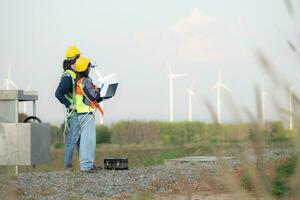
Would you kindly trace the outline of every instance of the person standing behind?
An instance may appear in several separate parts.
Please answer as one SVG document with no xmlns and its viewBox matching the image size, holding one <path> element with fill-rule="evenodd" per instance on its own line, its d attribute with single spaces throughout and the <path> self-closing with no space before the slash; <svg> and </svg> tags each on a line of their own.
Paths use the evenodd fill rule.
<svg viewBox="0 0 300 200">
<path fill-rule="evenodd" d="M 76 46 L 72 46 L 68 48 L 66 54 L 66 58 L 63 62 L 63 69 L 64 71 L 61 77 L 60 82 L 56 90 L 55 95 L 58 100 L 64 105 L 67 110 L 67 122 L 69 129 L 67 136 L 67 139 L 65 145 L 64 162 L 64 166 L 66 170 L 72 170 L 72 161 L 74 145 L 75 144 L 77 149 L 78 155 L 79 153 L 80 136 L 79 134 L 80 128 L 78 119 L 76 111 L 76 96 L 75 92 L 76 84 L 76 77 L 77 77 L 75 69 L 75 64 L 76 60 L 80 57 L 80 51 Z"/>
<path fill-rule="evenodd" d="M 81 57 L 75 62 L 75 67 L 78 74 L 76 81 L 76 107 L 79 121 L 81 129 L 80 150 L 79 154 L 80 164 L 80 171 L 92 173 L 97 172 L 97 168 L 94 164 L 96 141 L 95 118 L 95 109 L 98 108 L 102 115 L 104 113 L 98 103 L 103 100 L 100 96 L 100 89 L 93 84 L 92 80 L 89 76 L 90 70 L 92 66 L 89 59 Z"/>
</svg>

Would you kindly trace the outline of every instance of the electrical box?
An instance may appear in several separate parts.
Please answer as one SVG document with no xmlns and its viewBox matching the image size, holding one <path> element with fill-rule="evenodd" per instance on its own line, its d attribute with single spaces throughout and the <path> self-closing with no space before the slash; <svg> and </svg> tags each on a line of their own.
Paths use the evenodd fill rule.
<svg viewBox="0 0 300 200">
<path fill-rule="evenodd" d="M 50 123 L 38 123 L 34 122 L 30 123 L 20 123 L 18 118 L 19 114 L 19 102 L 32 101 L 33 105 L 33 116 L 36 117 L 36 100 L 38 100 L 38 95 L 37 91 L 9 90 L 0 90 L 0 165 L 35 165 L 45 163 L 51 160 L 50 152 L 51 132 Z"/>
</svg>

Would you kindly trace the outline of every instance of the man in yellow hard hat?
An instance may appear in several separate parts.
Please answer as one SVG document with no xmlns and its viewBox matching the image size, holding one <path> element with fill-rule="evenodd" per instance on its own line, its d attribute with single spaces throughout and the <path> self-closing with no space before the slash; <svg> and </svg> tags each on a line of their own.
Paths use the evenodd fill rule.
<svg viewBox="0 0 300 200">
<path fill-rule="evenodd" d="M 80 57 L 80 53 L 79 49 L 75 46 L 70 46 L 67 50 L 65 55 L 65 59 L 63 62 L 63 69 L 64 71 L 61 77 L 60 82 L 56 90 L 55 95 L 58 100 L 64 105 L 67 110 L 66 125 L 68 125 L 69 129 L 65 143 L 64 166 L 66 170 L 72 170 L 72 161 L 74 145 L 77 147 L 77 151 L 79 154 L 80 134 L 79 135 L 80 128 L 76 108 L 76 95 L 75 91 L 77 74 L 76 75 L 75 64 L 76 60 Z"/>
<path fill-rule="evenodd" d="M 94 164 L 96 141 L 95 118 L 95 109 L 98 109 L 103 116 L 103 112 L 101 108 L 98 103 L 103 100 L 100 96 L 100 89 L 96 87 L 93 83 L 91 78 L 89 77 L 89 73 L 92 66 L 89 59 L 81 57 L 75 62 L 75 68 L 77 72 L 76 91 L 76 106 L 78 117 L 79 122 L 81 126 L 80 139 L 80 150 L 79 154 L 80 166 L 80 170 L 86 172 L 92 173 L 97 172 L 97 168 Z"/>
</svg>

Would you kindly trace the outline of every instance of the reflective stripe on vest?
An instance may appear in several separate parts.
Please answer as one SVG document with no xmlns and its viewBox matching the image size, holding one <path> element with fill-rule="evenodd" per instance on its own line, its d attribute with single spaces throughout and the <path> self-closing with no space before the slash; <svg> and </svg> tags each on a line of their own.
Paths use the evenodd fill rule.
<svg viewBox="0 0 300 200">
<path fill-rule="evenodd" d="M 75 105 L 76 101 L 76 95 L 75 90 L 76 84 L 75 86 L 76 73 L 74 71 L 70 70 L 66 70 L 62 75 L 61 79 L 66 75 L 70 75 L 72 80 L 72 94 L 66 94 L 65 97 L 70 103 L 70 104 Z"/>
<path fill-rule="evenodd" d="M 103 117 L 104 114 L 102 109 L 100 106 L 97 101 L 91 101 L 84 92 L 83 89 L 83 82 L 84 78 L 80 78 L 76 83 L 76 103 L 77 113 L 81 113 L 94 112 L 96 107 L 97 108 Z M 83 100 L 83 96 L 84 97 L 89 101 L 91 105 L 86 105 Z M 99 89 L 95 87 L 96 91 L 97 90 Z"/>
</svg>

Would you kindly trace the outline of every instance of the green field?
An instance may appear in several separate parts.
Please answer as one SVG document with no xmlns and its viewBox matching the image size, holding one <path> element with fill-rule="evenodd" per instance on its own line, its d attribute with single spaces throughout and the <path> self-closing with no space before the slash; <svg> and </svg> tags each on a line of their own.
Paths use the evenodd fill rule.
<svg viewBox="0 0 300 200">
<path fill-rule="evenodd" d="M 165 159 L 174 158 L 191 155 L 195 155 L 200 150 L 194 147 L 182 147 L 178 148 L 174 147 L 164 148 L 154 148 L 156 149 L 141 148 L 140 146 L 134 145 L 123 147 L 116 147 L 116 145 L 105 145 L 105 146 L 97 148 L 95 162 L 97 166 L 103 166 L 103 159 L 106 157 L 127 157 L 129 160 L 129 167 L 131 168 L 149 166 L 164 164 L 163 163 Z M 64 148 L 57 149 L 51 149 L 51 157 L 52 159 L 50 163 L 39 165 L 34 168 L 32 167 L 28 167 L 20 166 L 19 169 L 20 172 L 38 171 L 48 171 L 63 170 Z M 13 174 L 15 169 L 14 166 L 0 166 L 0 174 Z M 74 162 L 74 168 L 77 169 L 79 168 L 78 157 L 76 151 L 73 156 Z"/>
</svg>

